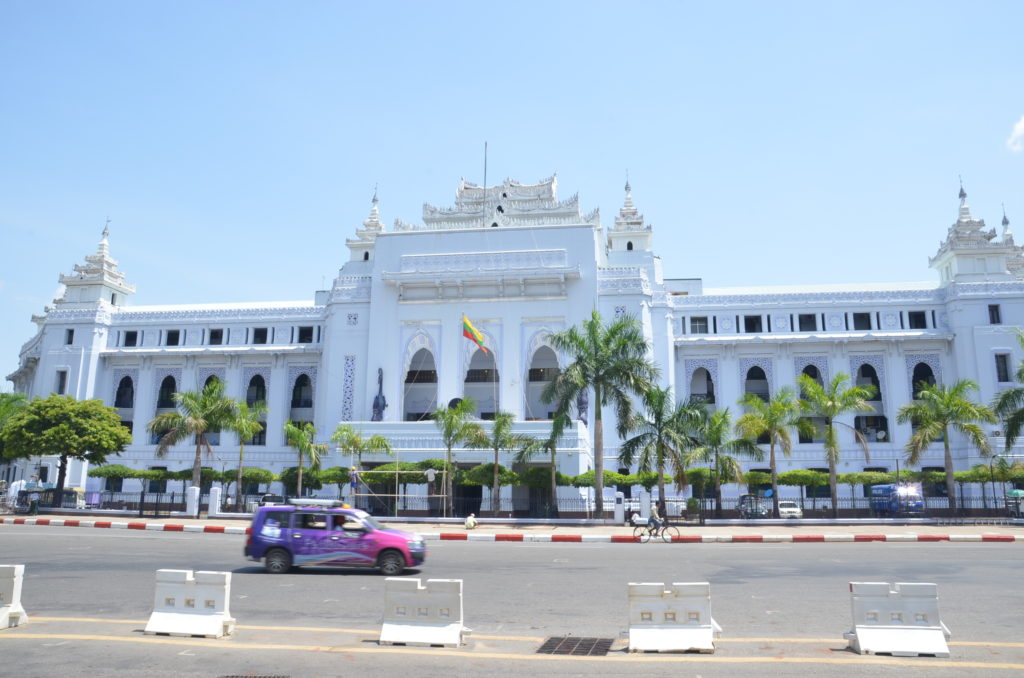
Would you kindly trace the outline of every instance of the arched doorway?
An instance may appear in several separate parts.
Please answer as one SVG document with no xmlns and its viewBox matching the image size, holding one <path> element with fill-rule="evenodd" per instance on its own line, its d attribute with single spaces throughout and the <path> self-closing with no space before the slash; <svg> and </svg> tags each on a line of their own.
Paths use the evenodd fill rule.
<svg viewBox="0 0 1024 678">
<path fill-rule="evenodd" d="M 437 384 L 438 380 L 435 361 L 432 353 L 427 348 L 421 348 L 413 356 L 405 379 L 403 403 L 403 417 L 405 421 L 417 421 L 429 419 L 431 415 L 437 408 Z"/>
<path fill-rule="evenodd" d="M 714 405 L 715 401 L 715 386 L 708 370 L 702 367 L 695 369 L 691 378 L 690 387 L 690 397 L 694 400 L 709 405 Z"/>
<path fill-rule="evenodd" d="M 870 364 L 864 363 L 858 369 L 856 382 L 857 386 L 873 386 L 874 392 L 869 401 L 881 401 L 882 399 L 880 380 L 874 367 Z"/>
<path fill-rule="evenodd" d="M 541 398 L 543 391 L 557 376 L 559 372 L 557 357 L 553 350 L 547 346 L 541 346 L 533 355 L 528 372 L 525 397 L 525 419 L 530 420 L 542 420 L 551 419 L 555 403 L 545 404 Z"/>
<path fill-rule="evenodd" d="M 744 385 L 744 392 L 747 394 L 752 394 L 757 396 L 767 402 L 769 398 L 769 387 L 767 377 L 764 371 L 761 367 L 755 365 L 750 368 L 746 375 Z"/>
<path fill-rule="evenodd" d="M 134 406 L 134 387 L 132 379 L 128 376 L 124 376 L 120 381 L 116 390 L 114 407 L 120 409 L 132 409 Z"/>
<path fill-rule="evenodd" d="M 934 386 L 936 382 L 932 368 L 926 363 L 922 362 L 916 364 L 912 373 L 912 397 L 918 400 L 920 391 L 923 385 Z"/>
<path fill-rule="evenodd" d="M 476 406 L 476 415 L 482 419 L 492 419 L 499 406 L 498 392 L 499 388 L 499 377 L 493 352 L 477 349 L 472 356 L 466 375 L 464 383 L 464 397 L 472 399 Z"/>
</svg>

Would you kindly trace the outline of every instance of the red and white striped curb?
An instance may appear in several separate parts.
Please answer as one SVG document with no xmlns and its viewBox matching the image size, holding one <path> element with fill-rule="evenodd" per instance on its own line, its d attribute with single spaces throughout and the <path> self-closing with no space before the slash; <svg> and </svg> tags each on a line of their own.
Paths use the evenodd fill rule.
<svg viewBox="0 0 1024 678">
<path fill-rule="evenodd" d="M 710 534 L 687 534 L 672 539 L 677 543 L 789 543 L 862 542 L 1024 542 L 1024 535 L 996 534 L 803 534 L 796 535 L 776 534 L 717 535 Z M 160 523 L 34 518 L 0 518 L 0 524 L 17 525 L 37 525 L 175 532 L 235 534 L 249 534 L 249 527 L 233 526 L 169 524 Z M 490 534 L 458 532 L 421 533 L 423 540 L 442 541 L 589 543 L 636 543 L 640 540 L 631 534 L 598 534 L 594 535 L 509 533 Z"/>
<path fill-rule="evenodd" d="M 42 525 L 72 527 L 123 529 L 174 532 L 196 532 L 234 534 L 249 534 L 249 528 L 237 526 L 195 525 L 150 523 L 141 522 L 105 521 L 62 519 L 29 518 L 5 518 L 0 520 L 0 524 L 27 525 Z"/>
</svg>

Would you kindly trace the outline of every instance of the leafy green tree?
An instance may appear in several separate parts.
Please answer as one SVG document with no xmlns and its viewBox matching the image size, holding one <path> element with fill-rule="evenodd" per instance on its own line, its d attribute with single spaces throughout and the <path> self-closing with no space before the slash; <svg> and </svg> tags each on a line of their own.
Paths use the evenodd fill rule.
<svg viewBox="0 0 1024 678">
<path fill-rule="evenodd" d="M 241 477 L 241 484 L 243 491 L 239 492 L 236 487 L 236 497 L 244 495 L 244 487 L 252 485 L 268 485 L 275 480 L 275 476 L 273 472 L 267 469 L 255 467 L 247 467 L 242 470 L 240 475 L 236 469 L 229 469 L 223 473 L 223 482 L 228 485 L 233 482 L 239 482 L 237 478 Z M 243 506 L 237 502 L 241 501 L 240 500 L 236 498 L 236 506 Z M 245 510 L 241 508 L 237 510 Z"/>
<path fill-rule="evenodd" d="M 312 468 L 304 469 L 298 466 L 284 468 L 277 478 L 282 484 L 287 495 L 301 497 L 304 490 L 317 490 L 322 488 L 322 481 L 320 475 L 320 469 L 311 467 Z M 302 479 L 300 482 L 300 475 Z"/>
<path fill-rule="evenodd" d="M 518 484 L 519 478 L 518 474 L 503 466 L 499 466 L 495 469 L 493 463 L 485 463 L 466 470 L 462 475 L 461 482 L 464 485 L 473 485 L 484 486 L 491 485 L 493 481 L 493 477 L 497 474 L 500 485 L 507 486 Z"/>
<path fill-rule="evenodd" d="M 214 456 L 208 440 L 208 434 L 227 426 L 231 420 L 235 407 L 234 401 L 224 396 L 225 384 L 218 379 L 213 379 L 200 391 L 184 391 L 175 393 L 173 397 L 178 411 L 161 413 L 147 424 L 147 431 L 161 435 L 156 450 L 157 457 L 164 457 L 173 445 L 194 436 L 196 448 L 192 471 L 192 486 L 201 486 L 201 458 L 204 447 L 210 457 Z"/>
<path fill-rule="evenodd" d="M 470 419 L 475 412 L 475 403 L 469 398 L 462 398 L 455 407 L 443 407 L 438 409 L 431 415 L 439 431 L 446 450 L 445 467 L 446 471 L 443 477 L 445 516 L 454 515 L 453 490 L 453 464 L 452 451 L 455 446 L 461 445 L 478 436 L 482 429 L 480 424 Z"/>
<path fill-rule="evenodd" d="M 737 428 L 745 437 L 757 440 L 767 438 L 769 449 L 770 481 L 772 492 L 773 518 L 779 518 L 778 506 L 779 502 L 778 477 L 776 454 L 777 448 L 787 459 L 792 453 L 792 441 L 790 430 L 794 428 L 806 435 L 812 435 L 813 427 L 807 419 L 801 417 L 800 403 L 793 390 L 784 387 L 766 402 L 755 394 L 747 394 L 741 402 L 746 411 L 737 422 Z"/>
<path fill-rule="evenodd" d="M 801 374 L 797 379 L 802 396 L 800 401 L 803 412 L 824 420 L 824 450 L 829 469 L 829 483 L 833 518 L 838 518 L 838 489 L 837 466 L 840 452 L 837 425 L 853 431 L 856 440 L 863 449 L 865 460 L 869 460 L 869 452 L 866 438 L 853 427 L 836 419 L 846 414 L 858 412 L 872 412 L 875 408 L 868 402 L 875 392 L 874 386 L 845 386 L 851 380 L 848 375 L 840 372 L 835 375 L 827 385 L 823 385 L 807 374 Z"/>
<path fill-rule="evenodd" d="M 794 469 L 779 474 L 779 483 L 786 486 L 795 486 L 800 487 L 801 493 L 801 507 L 804 507 L 804 503 L 806 496 L 806 488 L 810 487 L 813 488 L 820 487 L 828 484 L 828 474 L 808 469 Z M 816 508 L 816 496 L 812 500 L 812 508 Z"/>
<path fill-rule="evenodd" d="M 542 486 L 550 488 L 550 497 L 547 512 L 548 517 L 557 517 L 558 511 L 557 486 L 571 484 L 570 479 L 560 483 L 559 477 L 568 478 L 557 472 L 557 444 L 564 430 L 571 427 L 571 418 L 567 415 L 560 415 L 556 413 L 552 421 L 552 427 L 547 439 L 535 439 L 524 445 L 516 454 L 515 461 L 524 464 L 537 455 L 545 452 L 550 455 L 550 475 L 548 481 Z M 529 469 L 526 474 L 530 474 L 539 469 Z"/>
<path fill-rule="evenodd" d="M 645 488 L 646 492 L 651 492 L 655 486 L 662 487 L 667 483 L 673 482 L 675 476 L 666 474 L 660 474 L 654 471 L 639 471 L 635 474 L 631 474 L 625 477 L 627 485 L 639 485 Z"/>
<path fill-rule="evenodd" d="M 592 488 L 596 486 L 596 474 L 595 470 L 589 470 L 572 478 L 572 486 L 579 488 L 583 488 L 587 487 Z M 626 476 L 609 470 L 603 470 L 603 480 L 602 485 L 604 486 L 625 484 Z"/>
<path fill-rule="evenodd" d="M 27 396 L 21 393 L 0 393 L 0 432 L 3 429 L 7 422 L 18 412 L 24 409 L 28 404 Z M 0 458 L 3 458 L 3 446 L 2 437 L 0 437 Z"/>
<path fill-rule="evenodd" d="M 498 410 L 495 414 L 493 421 L 489 429 L 481 427 L 468 438 L 465 443 L 466 447 L 476 449 L 485 449 L 493 451 L 493 463 L 488 465 L 493 474 L 491 481 L 491 514 L 496 516 L 499 510 L 500 488 L 503 483 L 499 477 L 500 463 L 500 456 L 502 452 L 510 454 L 529 446 L 535 440 L 530 436 L 513 432 L 514 414 Z"/>
<path fill-rule="evenodd" d="M 709 414 L 701 408 L 699 419 L 690 431 L 696 441 L 693 447 L 689 449 L 684 458 L 687 467 L 698 463 L 710 463 L 714 471 L 713 477 L 715 494 L 715 516 L 720 519 L 722 512 L 722 483 L 738 481 L 742 476 L 742 469 L 738 457 L 754 460 L 762 460 L 765 453 L 749 438 L 744 436 L 734 437 L 731 415 L 727 407 Z"/>
<path fill-rule="evenodd" d="M 660 501 L 665 501 L 665 466 L 671 464 L 677 476 L 685 473 L 684 451 L 695 444 L 694 439 L 686 433 L 701 419 L 703 408 L 698 405 L 689 404 L 675 405 L 671 390 L 653 386 L 642 394 L 645 413 L 636 413 L 628 423 L 628 433 L 636 434 L 624 442 L 620 448 L 619 461 L 622 466 L 631 467 L 636 462 L 640 473 L 655 471 Z"/>
<path fill-rule="evenodd" d="M 240 449 L 239 454 L 239 465 L 234 479 L 236 484 L 235 493 L 235 506 L 237 511 L 243 511 L 242 494 L 244 485 L 243 478 L 245 469 L 244 460 L 245 443 L 263 430 L 264 422 L 267 412 L 266 402 L 258 401 L 251 406 L 244 402 L 237 402 L 227 423 L 227 428 L 235 432 L 238 437 Z"/>
<path fill-rule="evenodd" d="M 633 412 L 631 396 L 644 393 L 657 377 L 658 371 L 648 360 L 649 346 L 636 319 L 628 315 L 605 324 L 595 309 L 590 318 L 579 325 L 551 335 L 549 339 L 555 349 L 568 355 L 571 362 L 546 386 L 542 394 L 542 400 L 547 403 L 556 403 L 556 416 L 568 416 L 577 405 L 581 394 L 593 392 L 591 403 L 594 412 L 593 441 L 595 476 L 595 507 L 598 516 L 603 515 L 603 494 L 604 446 L 603 407 L 613 405 L 616 411 L 619 436 L 624 437 Z"/>
<path fill-rule="evenodd" d="M 952 431 L 962 433 L 983 458 L 991 455 L 991 448 L 986 434 L 978 423 L 996 423 L 997 416 L 988 406 L 971 401 L 969 394 L 978 388 L 971 380 L 960 380 L 950 386 L 921 384 L 917 399 L 899 409 L 896 420 L 900 423 L 911 423 L 914 429 L 910 439 L 905 448 L 907 463 L 915 466 L 919 463 L 921 455 L 932 443 L 941 439 L 944 447 L 945 480 L 948 496 L 948 509 L 955 513 L 956 507 L 955 479 L 949 438 Z"/>
<path fill-rule="evenodd" d="M 122 480 L 132 478 L 136 478 L 136 470 L 121 464 L 105 464 L 107 465 L 97 466 L 92 468 L 87 472 L 88 477 L 108 479 L 117 479 Z"/>
<path fill-rule="evenodd" d="M 314 442 L 317 431 L 311 422 L 304 422 L 294 423 L 289 420 L 283 425 L 287 444 L 296 450 L 298 461 L 297 467 L 296 494 L 301 498 L 303 490 L 303 467 L 304 459 L 309 459 L 311 471 L 318 472 L 322 456 L 328 453 L 328 444 Z"/>
<path fill-rule="evenodd" d="M 44 399 L 35 399 L 9 417 L 0 432 L 4 459 L 26 459 L 34 457 L 53 456 L 59 458 L 58 475 L 53 498 L 59 506 L 65 484 L 68 459 L 74 459 L 94 464 L 103 464 L 108 456 L 118 454 L 131 442 L 131 435 L 121 422 L 116 410 L 95 399 L 79 401 L 70 396 L 52 395 Z"/>
</svg>

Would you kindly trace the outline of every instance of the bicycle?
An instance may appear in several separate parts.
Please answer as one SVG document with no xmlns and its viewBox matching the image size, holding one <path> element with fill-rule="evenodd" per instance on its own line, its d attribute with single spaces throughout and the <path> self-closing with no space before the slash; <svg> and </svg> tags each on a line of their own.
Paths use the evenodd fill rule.
<svg viewBox="0 0 1024 678">
<path fill-rule="evenodd" d="M 633 534 L 634 540 L 638 540 L 642 543 L 647 543 L 653 538 L 659 538 L 665 542 L 672 542 L 677 540 L 680 536 L 679 528 L 664 521 L 660 527 L 654 527 L 649 524 L 635 526 Z"/>
</svg>

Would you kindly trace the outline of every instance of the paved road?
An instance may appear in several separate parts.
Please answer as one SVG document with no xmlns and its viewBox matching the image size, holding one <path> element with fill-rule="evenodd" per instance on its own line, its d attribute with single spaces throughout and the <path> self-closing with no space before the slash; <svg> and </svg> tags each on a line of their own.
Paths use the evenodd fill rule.
<svg viewBox="0 0 1024 678">
<path fill-rule="evenodd" d="M 361 571 L 303 570 L 284 576 L 270 576 L 241 558 L 244 536 L 192 533 L 156 533 L 22 526 L 0 529 L 0 561 L 27 564 L 23 601 L 33 620 L 22 628 L 0 631 L 0 656 L 18 678 L 73 676 L 267 676 L 413 675 L 420 676 L 482 675 L 499 670 L 515 677 L 541 674 L 619 676 L 628 670 L 648 675 L 730 676 L 767 672 L 774 676 L 875 676 L 881 672 L 926 676 L 1019 675 L 1024 665 L 1024 648 L 1019 632 L 1024 590 L 1017 583 L 1024 544 L 600 544 L 431 542 L 427 564 L 415 576 L 464 579 L 466 625 L 474 629 L 468 645 L 460 650 L 379 647 L 376 642 L 383 601 L 383 577 Z M 626 582 L 706 581 L 712 584 L 714 615 L 724 631 L 715 656 L 626 655 L 618 639 L 608 658 L 552 658 L 534 651 L 549 636 L 577 635 L 616 638 L 626 627 Z M 932 581 L 939 584 L 943 619 L 953 632 L 952 659 L 863 657 L 846 653 L 841 634 L 850 628 L 848 581 Z M 231 638 L 221 640 L 154 638 L 139 633 L 152 608 L 154 570 L 161 568 L 229 570 L 234 573 L 231 608 L 240 628 Z"/>
</svg>

